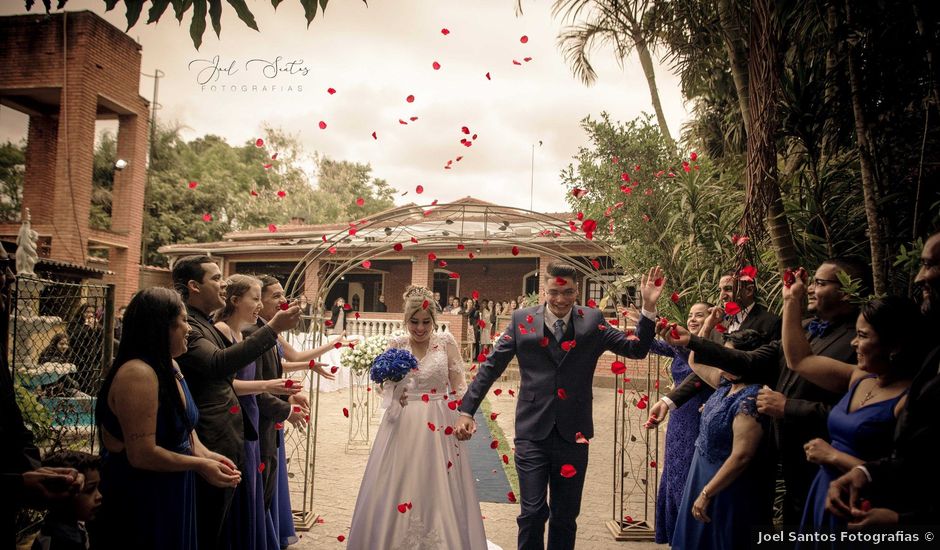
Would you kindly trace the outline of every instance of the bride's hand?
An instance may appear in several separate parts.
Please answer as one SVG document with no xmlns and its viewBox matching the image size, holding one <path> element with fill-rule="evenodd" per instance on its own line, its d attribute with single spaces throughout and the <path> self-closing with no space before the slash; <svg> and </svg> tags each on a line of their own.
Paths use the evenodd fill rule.
<svg viewBox="0 0 940 550">
<path fill-rule="evenodd" d="M 455 435 L 458 440 L 463 441 L 469 440 L 476 431 L 476 424 L 473 418 L 461 414 L 458 419 L 455 428 Z"/>
<path fill-rule="evenodd" d="M 408 398 L 407 391 L 403 391 L 401 396 L 399 400 L 401 406 L 404 407 L 407 405 Z"/>
</svg>

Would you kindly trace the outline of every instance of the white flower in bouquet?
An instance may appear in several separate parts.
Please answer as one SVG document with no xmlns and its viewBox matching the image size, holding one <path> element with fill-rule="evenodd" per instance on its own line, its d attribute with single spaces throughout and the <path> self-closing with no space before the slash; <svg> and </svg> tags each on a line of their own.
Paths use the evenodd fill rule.
<svg viewBox="0 0 940 550">
<path fill-rule="evenodd" d="M 354 374 L 361 374 L 369 370 L 374 359 L 386 349 L 388 338 L 386 335 L 375 335 L 361 341 L 352 348 L 347 348 L 342 355 L 342 361 L 344 365 L 349 367 Z"/>
</svg>

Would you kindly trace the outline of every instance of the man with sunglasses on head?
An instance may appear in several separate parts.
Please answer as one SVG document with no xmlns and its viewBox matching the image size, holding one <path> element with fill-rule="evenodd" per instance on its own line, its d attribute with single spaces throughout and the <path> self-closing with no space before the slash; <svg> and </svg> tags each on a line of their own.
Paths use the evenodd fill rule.
<svg viewBox="0 0 940 550">
<path fill-rule="evenodd" d="M 810 382 L 788 368 L 780 341 L 776 340 L 750 352 L 730 349 L 690 334 L 679 326 L 680 339 L 672 339 L 666 330 L 661 336 L 670 344 L 689 347 L 694 352 L 697 363 L 715 366 L 736 375 L 757 370 L 763 374 L 764 386 L 757 398 L 758 411 L 774 419 L 773 432 L 780 458 L 786 490 L 783 505 L 783 521 L 785 526 L 795 528 L 799 525 L 807 494 L 819 467 L 806 459 L 804 443 L 816 438 L 829 439 L 827 421 L 831 407 L 842 398 L 842 394 L 830 392 Z M 809 301 L 807 310 L 813 317 L 804 321 L 806 335 L 814 354 L 854 364 L 857 360 L 852 346 L 858 309 L 847 297 L 838 276 L 841 271 L 857 282 L 864 293 L 870 288 L 870 270 L 864 262 L 848 258 L 835 258 L 822 262 L 809 281 L 808 292 Z M 677 407 L 682 405 L 705 386 L 696 376 L 691 375 L 665 397 Z M 652 427 L 661 422 L 671 408 L 660 400 L 651 409 L 647 427 Z"/>
</svg>

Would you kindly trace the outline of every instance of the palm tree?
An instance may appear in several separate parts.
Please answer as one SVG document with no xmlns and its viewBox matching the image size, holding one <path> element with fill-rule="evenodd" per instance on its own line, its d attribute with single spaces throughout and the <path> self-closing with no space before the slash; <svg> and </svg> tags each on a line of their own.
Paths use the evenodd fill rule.
<svg viewBox="0 0 940 550">
<path fill-rule="evenodd" d="M 675 144 L 668 127 L 659 97 L 651 51 L 653 31 L 651 20 L 646 15 L 650 7 L 648 0 L 556 0 L 553 7 L 553 16 L 561 15 L 563 20 L 571 22 L 558 36 L 559 44 L 575 75 L 587 85 L 592 85 L 598 78 L 588 57 L 596 42 L 613 45 L 618 62 L 622 68 L 625 59 L 635 50 L 639 58 L 650 92 L 651 100 L 658 124 L 667 142 L 674 148 Z M 585 20 L 577 21 L 582 12 L 586 15 Z"/>
</svg>

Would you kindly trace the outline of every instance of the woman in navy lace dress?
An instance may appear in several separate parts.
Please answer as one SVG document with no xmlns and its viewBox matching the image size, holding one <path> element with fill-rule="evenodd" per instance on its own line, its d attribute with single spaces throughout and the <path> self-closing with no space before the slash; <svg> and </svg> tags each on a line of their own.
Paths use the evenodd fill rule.
<svg viewBox="0 0 940 550">
<path fill-rule="evenodd" d="M 770 510 L 773 493 L 773 463 L 764 437 L 769 427 L 769 419 L 757 411 L 756 398 L 760 385 L 713 368 L 694 364 L 693 353 L 689 360 L 697 374 L 716 389 L 703 408 L 699 435 L 683 495 L 672 544 L 673 549 L 726 549 L 751 547 L 751 527 L 771 524 Z M 760 341 L 756 331 L 747 330 L 728 335 L 728 343 L 741 349 L 751 348 Z"/>
<path fill-rule="evenodd" d="M 702 391 L 689 401 L 674 410 L 670 416 L 665 438 L 665 447 L 656 506 L 655 542 L 662 544 L 671 544 L 679 508 L 694 450 L 694 444 L 698 436 L 701 416 L 700 409 L 711 394 L 711 391 Z M 650 348 L 650 353 L 673 358 L 670 369 L 674 385 L 678 386 L 693 371 L 688 363 L 689 349 L 668 345 L 661 340 L 654 340 Z M 710 304 L 696 303 L 690 309 L 687 321 L 687 330 L 698 335 L 708 315 Z"/>
<path fill-rule="evenodd" d="M 800 279 L 784 290 L 783 327 L 783 346 L 788 366 L 808 380 L 830 391 L 848 391 L 831 411 L 828 420 L 831 443 L 819 438 L 806 442 L 804 448 L 808 461 L 821 466 L 808 494 L 800 531 L 808 533 L 839 533 L 847 529 L 846 522 L 824 509 L 830 482 L 856 466 L 882 457 L 891 450 L 897 417 L 904 405 L 910 384 L 920 362 L 921 340 L 917 325 L 907 321 L 918 317 L 918 308 L 911 299 L 898 297 L 889 297 L 871 302 L 863 306 L 856 322 L 856 336 L 852 343 L 858 358 L 858 365 L 846 364 L 827 357 L 813 355 L 804 335 L 800 320 L 805 287 Z M 836 547 L 839 543 L 810 543 L 810 547 Z"/>
</svg>

